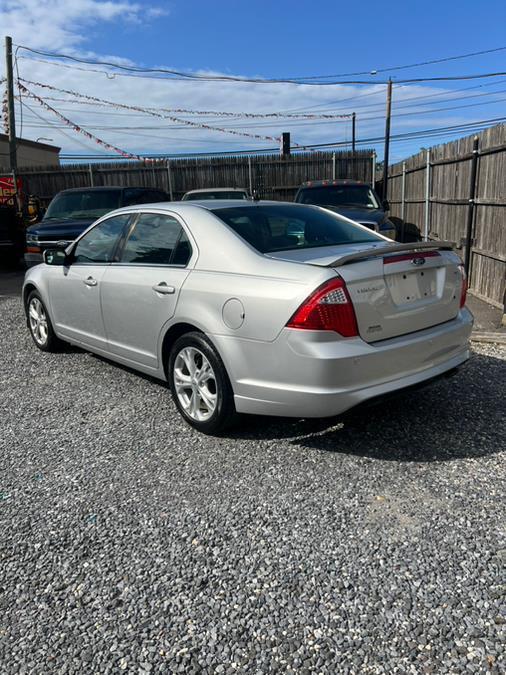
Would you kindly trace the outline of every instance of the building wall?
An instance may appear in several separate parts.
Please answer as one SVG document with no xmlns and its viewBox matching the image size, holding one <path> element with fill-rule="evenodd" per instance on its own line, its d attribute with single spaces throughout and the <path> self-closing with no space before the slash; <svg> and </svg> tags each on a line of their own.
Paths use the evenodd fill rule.
<svg viewBox="0 0 506 675">
<path fill-rule="evenodd" d="M 18 169 L 30 167 L 41 167 L 56 166 L 60 164 L 59 159 L 59 148 L 50 149 L 49 147 L 42 144 L 38 146 L 30 144 L 25 144 L 18 140 L 17 153 L 17 157 Z M 9 166 L 9 145 L 7 140 L 0 138 L 0 169 L 6 171 Z"/>
</svg>

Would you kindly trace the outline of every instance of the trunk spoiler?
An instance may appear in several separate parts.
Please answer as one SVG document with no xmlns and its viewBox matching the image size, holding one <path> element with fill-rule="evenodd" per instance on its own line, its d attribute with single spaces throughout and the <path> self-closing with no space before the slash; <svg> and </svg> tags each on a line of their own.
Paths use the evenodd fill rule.
<svg viewBox="0 0 506 675">
<path fill-rule="evenodd" d="M 336 267 L 362 260 L 400 252 L 411 252 L 415 253 L 426 250 L 453 250 L 456 243 L 449 241 L 440 241 L 438 242 L 416 242 L 405 244 L 399 244 L 387 245 L 365 250 L 355 253 L 341 256 L 325 266 L 328 267 Z"/>
</svg>

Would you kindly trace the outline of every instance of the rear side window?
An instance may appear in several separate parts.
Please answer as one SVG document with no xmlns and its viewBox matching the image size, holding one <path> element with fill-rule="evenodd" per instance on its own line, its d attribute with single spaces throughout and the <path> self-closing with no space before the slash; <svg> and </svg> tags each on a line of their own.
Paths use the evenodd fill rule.
<svg viewBox="0 0 506 675">
<path fill-rule="evenodd" d="M 186 265 L 191 255 L 191 247 L 182 227 L 176 219 L 170 216 L 161 214 L 145 214 L 140 215 L 125 244 L 120 262 L 156 265 Z"/>
<path fill-rule="evenodd" d="M 130 218 L 130 214 L 123 214 L 106 219 L 94 227 L 79 240 L 74 251 L 74 257 L 73 261 L 79 263 L 108 263 L 112 261 L 117 242 Z"/>
<path fill-rule="evenodd" d="M 259 204 L 254 206 L 214 209 L 212 212 L 257 250 L 263 253 L 285 250 L 302 249 L 345 244 L 372 242 L 382 240 L 377 235 L 345 220 L 333 212 L 311 206 L 289 204 L 277 205 L 265 205 Z"/>
</svg>

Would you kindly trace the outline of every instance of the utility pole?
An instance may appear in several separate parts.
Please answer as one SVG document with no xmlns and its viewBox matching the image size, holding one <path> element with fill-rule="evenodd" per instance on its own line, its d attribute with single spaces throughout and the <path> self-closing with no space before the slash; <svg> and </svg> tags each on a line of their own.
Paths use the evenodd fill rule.
<svg viewBox="0 0 506 675">
<path fill-rule="evenodd" d="M 14 97 L 13 67 L 12 58 L 12 38 L 6 35 L 5 40 L 6 70 L 8 109 L 7 108 L 8 120 L 9 154 L 10 162 L 10 168 L 13 178 L 13 184 L 16 206 L 19 210 L 19 201 L 17 187 L 17 156 L 16 141 L 15 120 Z"/>
<path fill-rule="evenodd" d="M 389 77 L 387 88 L 386 114 L 385 129 L 384 161 L 383 176 L 383 192 L 382 196 L 384 201 L 388 199 L 388 170 L 389 158 L 390 136 L 391 114 L 392 90 L 392 81 Z"/>
<path fill-rule="evenodd" d="M 355 152 L 356 148 L 356 114 L 354 111 L 352 114 L 352 166 L 353 174 L 352 178 L 356 176 L 356 156 Z"/>
<path fill-rule="evenodd" d="M 290 132 L 283 132 L 280 139 L 280 152 L 282 159 L 286 159 L 290 156 L 291 148 Z"/>
</svg>

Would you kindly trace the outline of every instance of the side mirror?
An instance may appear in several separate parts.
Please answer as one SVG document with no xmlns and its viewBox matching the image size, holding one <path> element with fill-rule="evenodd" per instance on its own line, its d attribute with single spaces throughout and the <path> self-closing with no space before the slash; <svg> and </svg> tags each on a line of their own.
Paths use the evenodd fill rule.
<svg viewBox="0 0 506 675">
<path fill-rule="evenodd" d="M 382 206 L 384 211 L 389 211 L 390 209 L 390 205 L 388 200 L 386 199 L 385 198 L 382 202 Z"/>
<path fill-rule="evenodd" d="M 68 261 L 68 257 L 63 249 L 46 249 L 43 254 L 44 263 L 48 265 L 57 265 L 64 266 Z"/>
</svg>

